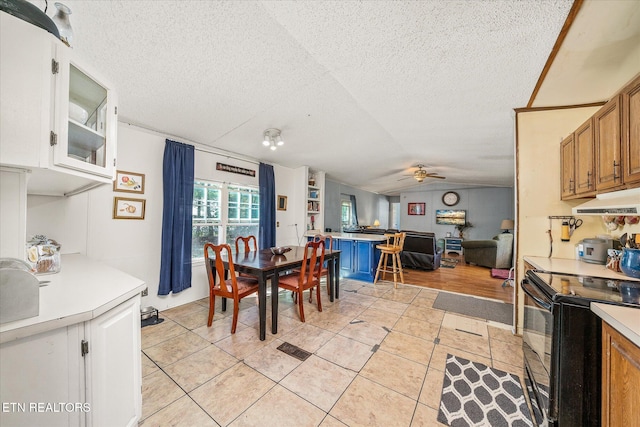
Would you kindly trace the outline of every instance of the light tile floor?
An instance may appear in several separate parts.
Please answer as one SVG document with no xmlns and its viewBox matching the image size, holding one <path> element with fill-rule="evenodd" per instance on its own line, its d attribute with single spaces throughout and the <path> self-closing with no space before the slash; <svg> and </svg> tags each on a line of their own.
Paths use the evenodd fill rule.
<svg viewBox="0 0 640 427">
<path fill-rule="evenodd" d="M 164 322 L 142 329 L 143 404 L 141 426 L 425 426 L 441 425 L 437 420 L 446 356 L 450 353 L 522 376 L 522 339 L 511 334 L 510 326 L 438 310 L 431 307 L 439 291 L 401 284 L 396 290 L 388 281 L 373 284 L 345 279 L 341 283 L 341 298 L 331 303 L 324 292 L 321 312 L 305 298 L 306 323 L 301 323 L 289 292 L 279 292 L 278 335 L 270 334 L 270 303 L 268 303 L 268 332 L 266 341 L 259 341 L 257 300 L 251 296 L 242 301 L 236 333 L 230 334 L 232 302 L 225 313 L 217 306 L 212 327 L 207 327 L 208 298 L 160 312 Z M 304 362 L 276 349 L 285 341 L 312 353 Z"/>
</svg>

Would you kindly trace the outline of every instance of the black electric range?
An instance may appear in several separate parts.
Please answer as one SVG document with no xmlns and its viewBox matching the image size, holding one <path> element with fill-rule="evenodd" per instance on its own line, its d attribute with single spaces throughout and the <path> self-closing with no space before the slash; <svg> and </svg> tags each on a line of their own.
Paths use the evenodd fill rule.
<svg viewBox="0 0 640 427">
<path fill-rule="evenodd" d="M 640 303 L 638 299 L 638 292 L 640 292 L 640 281 L 611 279 L 587 276 L 583 276 L 535 271 L 531 271 L 526 274 L 547 296 L 557 302 L 568 302 L 579 305 L 589 306 L 591 302 L 600 302 L 637 307 Z"/>
<path fill-rule="evenodd" d="M 640 282 L 540 272 L 530 270 L 520 285 L 525 294 L 523 340 L 526 394 L 534 414 L 534 424 L 538 426 L 599 426 L 601 414 L 601 319 L 590 310 L 590 302 L 598 302 L 639 307 Z"/>
</svg>

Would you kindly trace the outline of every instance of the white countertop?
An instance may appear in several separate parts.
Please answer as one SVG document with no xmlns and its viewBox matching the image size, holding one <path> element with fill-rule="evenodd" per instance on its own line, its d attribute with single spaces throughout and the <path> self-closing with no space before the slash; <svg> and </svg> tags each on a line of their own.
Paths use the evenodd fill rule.
<svg viewBox="0 0 640 427">
<path fill-rule="evenodd" d="M 304 237 L 312 237 L 317 234 L 330 235 L 334 239 L 355 240 L 376 242 L 385 241 L 386 237 L 383 235 L 360 233 L 352 233 L 334 232 L 320 233 L 306 232 Z"/>
<path fill-rule="evenodd" d="M 636 308 L 599 303 L 591 303 L 591 310 L 597 315 L 640 348 L 640 308 Z"/>
<path fill-rule="evenodd" d="M 93 319 L 141 292 L 146 287 L 143 281 L 107 265 L 90 259 L 80 254 L 61 255 L 61 272 L 54 274 L 37 276 L 40 282 L 51 281 L 45 286 L 41 286 L 39 294 L 39 312 L 38 316 L 6 323 L 0 325 L 0 344 L 50 330 Z"/>
<path fill-rule="evenodd" d="M 615 272 L 605 267 L 605 265 L 588 263 L 575 259 L 553 258 L 530 256 L 526 256 L 522 258 L 536 269 L 552 273 L 560 273 L 584 276 L 588 276 L 629 281 L 640 281 L 639 279 L 627 276 L 622 273 Z"/>
</svg>

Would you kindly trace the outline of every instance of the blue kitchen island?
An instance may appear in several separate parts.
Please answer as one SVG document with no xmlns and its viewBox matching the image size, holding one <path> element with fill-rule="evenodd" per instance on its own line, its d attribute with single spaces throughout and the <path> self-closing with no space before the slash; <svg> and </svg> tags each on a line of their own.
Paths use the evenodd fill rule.
<svg viewBox="0 0 640 427">
<path fill-rule="evenodd" d="M 351 233 L 332 232 L 322 234 L 327 235 L 331 235 L 333 242 L 333 250 L 341 250 L 340 259 L 340 276 L 343 278 L 350 278 L 373 283 L 378 264 L 380 257 L 380 250 L 375 246 L 386 241 L 386 237 L 382 235 Z M 308 232 L 305 235 L 309 241 L 318 233 Z"/>
</svg>

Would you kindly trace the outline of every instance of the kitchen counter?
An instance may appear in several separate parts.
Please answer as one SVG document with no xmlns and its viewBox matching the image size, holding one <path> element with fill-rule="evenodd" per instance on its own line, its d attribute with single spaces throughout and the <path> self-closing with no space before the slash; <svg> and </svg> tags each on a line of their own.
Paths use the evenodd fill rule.
<svg viewBox="0 0 640 427">
<path fill-rule="evenodd" d="M 6 323 L 0 325 L 0 343 L 3 343 L 93 319 L 140 293 L 146 286 L 143 281 L 121 271 L 78 254 L 61 255 L 61 272 L 54 274 L 37 276 L 40 282 L 50 281 L 40 288 L 39 297 L 39 315 Z"/>
<path fill-rule="evenodd" d="M 318 234 L 326 235 L 330 235 L 334 239 L 354 240 L 361 241 L 378 242 L 385 241 L 386 237 L 383 235 L 372 234 L 356 233 L 331 232 L 325 233 L 320 233 L 306 232 L 304 237 L 312 237 Z"/>
<path fill-rule="evenodd" d="M 590 307 L 592 311 L 637 346 L 640 347 L 640 307 L 636 308 L 599 303 L 591 303 Z"/>
<path fill-rule="evenodd" d="M 330 232 L 321 234 L 325 236 L 330 235 L 333 240 L 332 244 L 334 250 L 340 250 L 340 276 L 373 283 L 378 264 L 380 259 L 381 251 L 377 248 L 378 244 L 386 240 L 385 236 L 376 234 L 354 233 Z M 312 231 L 305 233 L 305 237 L 309 239 L 319 234 Z"/>
<path fill-rule="evenodd" d="M 587 276 L 628 281 L 640 281 L 640 279 L 634 278 L 611 270 L 600 264 L 593 264 L 574 259 L 553 258 L 530 256 L 524 256 L 524 261 L 532 265 L 535 269 L 547 272 L 569 274 L 583 276 Z"/>
</svg>

